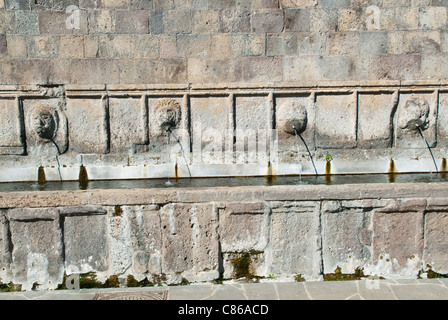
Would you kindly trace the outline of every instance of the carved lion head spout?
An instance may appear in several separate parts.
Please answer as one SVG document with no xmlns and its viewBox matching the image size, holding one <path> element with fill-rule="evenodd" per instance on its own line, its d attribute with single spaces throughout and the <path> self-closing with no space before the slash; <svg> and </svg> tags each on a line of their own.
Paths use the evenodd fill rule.
<svg viewBox="0 0 448 320">
<path fill-rule="evenodd" d="M 39 137 L 46 140 L 52 140 L 56 135 L 58 127 L 58 118 L 56 110 L 49 107 L 37 107 L 32 111 L 31 122 L 32 128 Z"/>
<path fill-rule="evenodd" d="M 428 127 L 429 121 L 428 117 L 429 115 L 429 105 L 424 97 L 416 96 L 412 96 L 405 101 L 399 125 L 403 129 L 411 131 L 418 131 L 419 128 L 423 130 Z"/>
<path fill-rule="evenodd" d="M 176 101 L 172 99 L 163 99 L 155 105 L 154 110 L 156 118 L 156 124 L 160 131 L 160 135 L 164 135 L 168 130 L 172 129 L 177 128 L 180 122 L 181 118 L 181 109 L 180 104 Z"/>
</svg>

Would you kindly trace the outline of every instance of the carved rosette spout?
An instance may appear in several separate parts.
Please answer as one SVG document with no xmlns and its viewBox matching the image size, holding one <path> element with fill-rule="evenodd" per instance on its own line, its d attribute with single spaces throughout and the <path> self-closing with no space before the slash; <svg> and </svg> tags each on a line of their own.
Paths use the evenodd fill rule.
<svg viewBox="0 0 448 320">
<path fill-rule="evenodd" d="M 402 113 L 399 124 L 400 128 L 404 130 L 418 133 L 419 129 L 424 130 L 428 128 L 429 124 L 429 114 L 430 110 L 429 105 L 427 101 L 424 97 L 418 96 L 410 96 L 404 103 Z"/>
<path fill-rule="evenodd" d="M 171 99 L 164 99 L 155 104 L 154 110 L 156 117 L 156 126 L 159 130 L 160 135 L 165 135 L 168 130 L 176 129 L 179 125 L 181 120 L 181 107 L 179 103 L 175 100 Z"/>
</svg>

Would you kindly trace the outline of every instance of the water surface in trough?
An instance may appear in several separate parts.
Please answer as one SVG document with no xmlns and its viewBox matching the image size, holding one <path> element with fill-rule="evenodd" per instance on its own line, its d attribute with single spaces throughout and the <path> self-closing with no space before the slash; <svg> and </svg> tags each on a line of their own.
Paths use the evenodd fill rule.
<svg viewBox="0 0 448 320">
<path fill-rule="evenodd" d="M 422 182 L 426 183 L 435 182 L 448 182 L 448 174 L 444 173 L 423 173 L 419 174 L 369 174 L 318 176 L 281 176 L 247 177 L 222 177 L 202 178 L 156 179 L 134 180 L 116 180 L 88 181 L 88 183 L 81 183 L 78 181 L 52 181 L 43 183 L 31 182 L 20 182 L 0 183 L 0 192 L 33 191 L 81 190 L 110 189 L 155 188 L 185 188 L 218 187 L 253 186 L 298 185 L 330 185 L 353 184 L 382 183 L 415 183 Z"/>
</svg>

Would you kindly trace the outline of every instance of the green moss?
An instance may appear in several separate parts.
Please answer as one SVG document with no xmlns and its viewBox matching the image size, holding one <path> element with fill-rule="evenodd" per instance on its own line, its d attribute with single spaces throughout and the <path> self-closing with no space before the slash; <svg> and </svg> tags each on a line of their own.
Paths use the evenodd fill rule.
<svg viewBox="0 0 448 320">
<path fill-rule="evenodd" d="M 418 274 L 418 278 L 422 278 L 422 274 L 426 273 L 426 278 L 434 279 L 437 278 L 448 278 L 448 274 L 441 274 L 436 272 L 432 270 L 432 266 L 428 264 L 425 266 L 429 269 L 425 270 L 421 269 Z"/>
<path fill-rule="evenodd" d="M 150 281 L 146 278 L 140 281 L 137 281 L 132 275 L 128 275 L 126 283 L 127 288 L 128 287 L 147 287 L 154 286 L 154 283 Z"/>
<path fill-rule="evenodd" d="M 323 277 L 324 281 L 331 281 L 352 280 L 361 280 L 361 279 L 366 277 L 363 272 L 363 267 L 362 269 L 356 268 L 354 273 L 352 274 L 343 274 L 340 267 L 338 265 L 336 269 L 335 269 L 334 273 L 324 274 Z"/>
<path fill-rule="evenodd" d="M 252 279 L 257 277 L 250 273 L 250 266 L 254 259 L 255 261 L 257 258 L 256 256 L 263 253 L 263 251 L 252 250 L 248 251 L 231 253 L 238 256 L 231 260 L 234 270 L 234 277 L 239 278 L 245 277 L 247 279 Z"/>
<path fill-rule="evenodd" d="M 294 280 L 298 282 L 304 282 L 305 280 L 302 276 L 301 274 L 297 274 L 294 276 Z"/>
<path fill-rule="evenodd" d="M 16 285 L 12 282 L 7 283 L 9 284 L 2 283 L 0 278 L 0 292 L 15 292 L 22 291 L 22 286 L 20 285 Z"/>
</svg>

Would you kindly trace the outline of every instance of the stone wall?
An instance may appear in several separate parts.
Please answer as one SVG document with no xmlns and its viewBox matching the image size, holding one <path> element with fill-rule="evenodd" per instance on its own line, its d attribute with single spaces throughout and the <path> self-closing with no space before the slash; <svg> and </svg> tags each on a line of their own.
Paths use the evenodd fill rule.
<svg viewBox="0 0 448 320">
<path fill-rule="evenodd" d="M 258 0 L 232 0 L 220 1 L 198 0 L 0 0 L 0 56 L 2 63 L 0 83 L 7 84 L 143 84 L 170 83 L 276 82 L 314 82 L 324 80 L 377 80 L 388 79 L 399 80 L 446 79 L 448 72 L 445 62 L 447 55 L 447 2 L 440 0 Z"/>
<path fill-rule="evenodd" d="M 12 283 L 24 290 L 54 289 L 65 281 L 64 274 L 69 276 L 89 274 L 101 283 L 113 277 L 123 286 L 129 285 L 128 277 L 148 283 L 172 284 L 219 281 L 243 278 L 288 280 L 301 279 L 307 281 L 322 280 L 324 275 L 336 273 L 351 274 L 362 271 L 365 277 L 414 279 L 430 272 L 447 274 L 447 225 L 448 203 L 446 196 L 447 183 L 431 184 L 414 183 L 324 186 L 285 186 L 184 189 L 147 189 L 0 193 L 0 200 L 0 267 L 0 277 L 3 284 Z"/>
</svg>

